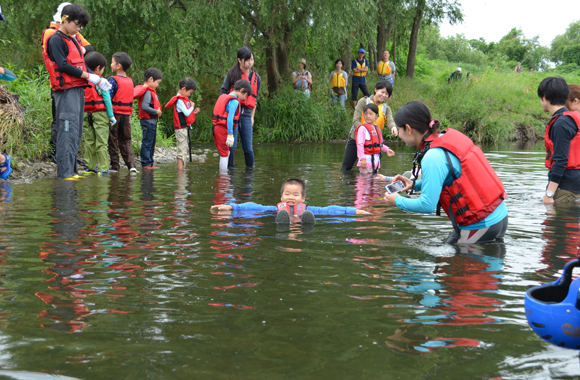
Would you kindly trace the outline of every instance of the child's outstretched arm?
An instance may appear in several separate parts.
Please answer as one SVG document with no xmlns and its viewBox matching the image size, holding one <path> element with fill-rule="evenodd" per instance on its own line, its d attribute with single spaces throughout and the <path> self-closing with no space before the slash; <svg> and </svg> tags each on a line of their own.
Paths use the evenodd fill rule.
<svg viewBox="0 0 580 380">
<path fill-rule="evenodd" d="M 211 206 L 210 210 L 223 211 L 227 211 L 231 212 L 233 209 L 234 208 L 230 205 L 213 205 L 215 206 Z"/>
<path fill-rule="evenodd" d="M 2 67 L 0 67 L 0 79 L 3 80 L 8 81 L 12 81 L 16 79 L 16 75 L 12 72 L 9 70 Z"/>
</svg>

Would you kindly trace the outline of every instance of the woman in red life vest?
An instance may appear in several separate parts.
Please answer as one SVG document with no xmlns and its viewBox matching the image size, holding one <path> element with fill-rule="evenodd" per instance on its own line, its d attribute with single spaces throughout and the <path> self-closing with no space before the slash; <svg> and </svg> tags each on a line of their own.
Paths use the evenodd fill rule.
<svg viewBox="0 0 580 380">
<path fill-rule="evenodd" d="M 356 134 L 357 155 L 359 160 L 358 166 L 361 173 L 368 173 L 377 174 L 380 167 L 382 153 L 386 152 L 389 157 L 395 156 L 395 152 L 383 144 L 383 139 L 381 129 L 375 123 L 379 116 L 379 110 L 376 104 L 371 103 L 364 106 L 364 117 L 365 123 L 361 123 L 357 129 Z"/>
<path fill-rule="evenodd" d="M 246 47 L 243 47 L 238 50 L 237 57 L 237 62 L 228 72 L 221 88 L 221 94 L 231 94 L 234 85 L 239 79 L 244 79 L 248 81 L 252 88 L 252 95 L 249 95 L 245 100 L 240 102 L 241 109 L 240 114 L 239 127 L 234 130 L 234 145 L 230 148 L 230 152 L 228 164 L 229 167 L 234 167 L 235 163 L 234 158 L 234 154 L 237 147 L 238 131 L 240 135 L 245 159 L 246 167 L 250 168 L 254 168 L 254 155 L 252 143 L 254 118 L 261 81 L 260 77 L 252 68 L 254 64 L 254 56 L 252 50 Z"/>
<path fill-rule="evenodd" d="M 424 213 L 432 213 L 440 206 L 448 215 L 455 229 L 446 241 L 448 244 L 485 242 L 503 238 L 507 228 L 508 214 L 504 200 L 507 196 L 502 183 L 480 149 L 468 137 L 451 127 L 444 132 L 439 131 L 440 124 L 438 120 L 433 120 L 429 109 L 422 102 L 414 101 L 406 104 L 397 111 L 394 122 L 399 130 L 399 137 L 409 146 L 417 146 L 418 150 L 415 156 L 413 174 L 417 178 L 418 169 L 422 169 L 422 180 L 413 181 L 401 175 L 396 175 L 392 181 L 403 181 L 406 185 L 403 190 L 421 191 L 420 197 L 412 199 L 395 194 L 385 194 L 385 200 L 389 206 L 395 206 L 406 211 Z"/>
</svg>

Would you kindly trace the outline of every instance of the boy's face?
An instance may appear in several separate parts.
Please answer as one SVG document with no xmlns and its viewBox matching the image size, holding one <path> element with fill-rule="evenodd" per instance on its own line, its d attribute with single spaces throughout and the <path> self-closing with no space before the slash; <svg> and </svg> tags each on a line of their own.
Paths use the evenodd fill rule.
<svg viewBox="0 0 580 380">
<path fill-rule="evenodd" d="M 80 23 L 76 20 L 69 21 L 67 17 L 61 25 L 61 30 L 62 28 L 64 32 L 69 35 L 73 35 L 79 32 L 83 28 Z"/>
<path fill-rule="evenodd" d="M 187 90 L 186 87 L 182 87 L 178 92 L 180 95 L 185 97 L 189 98 L 194 91 L 193 89 Z"/>
<path fill-rule="evenodd" d="M 245 92 L 240 92 L 238 98 L 239 101 L 242 101 L 246 99 L 247 95 Z"/>
<path fill-rule="evenodd" d="M 370 124 L 374 124 L 378 116 L 378 115 L 371 110 L 372 109 L 367 109 L 364 113 L 364 119 L 366 123 Z"/>
<path fill-rule="evenodd" d="M 305 197 L 302 193 L 302 187 L 297 184 L 286 184 L 282 193 L 281 198 L 281 202 L 287 203 L 291 205 L 295 205 L 299 203 L 305 203 Z"/>
<path fill-rule="evenodd" d="M 550 103 L 545 97 L 541 97 L 540 100 L 541 105 L 544 112 L 549 112 L 549 109 Z"/>
<path fill-rule="evenodd" d="M 111 70 L 113 73 L 117 73 L 121 67 L 121 65 L 117 63 L 116 64 L 115 58 L 112 58 L 111 63 Z"/>
<path fill-rule="evenodd" d="M 147 85 L 154 90 L 156 90 L 160 83 L 161 83 L 162 79 L 160 79 L 154 80 L 153 77 L 150 77 L 147 81 Z"/>
</svg>

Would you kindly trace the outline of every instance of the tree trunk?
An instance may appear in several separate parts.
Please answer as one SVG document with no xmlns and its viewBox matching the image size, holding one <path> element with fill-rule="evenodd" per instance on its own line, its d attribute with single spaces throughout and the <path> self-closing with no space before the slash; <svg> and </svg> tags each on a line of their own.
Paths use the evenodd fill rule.
<svg viewBox="0 0 580 380">
<path fill-rule="evenodd" d="M 276 47 L 276 57 L 278 68 L 279 75 L 283 78 L 287 77 L 289 74 L 289 42 L 291 34 L 289 30 L 285 30 L 282 42 L 278 43 Z"/>
<path fill-rule="evenodd" d="M 385 4 L 384 0 L 379 0 L 379 6 L 377 32 L 377 50 L 375 59 L 377 63 L 382 60 L 382 54 L 386 47 L 386 39 L 387 41 L 386 33 L 385 20 L 383 16 L 385 13 Z"/>
<path fill-rule="evenodd" d="M 413 78 L 415 69 L 415 65 L 417 45 L 418 34 L 425 6 L 426 0 L 419 0 L 417 5 L 416 12 L 413 22 L 409 45 L 409 50 L 408 54 L 406 76 L 411 79 Z"/>
<path fill-rule="evenodd" d="M 352 59 L 351 44 L 350 39 L 346 39 L 348 40 L 344 41 L 344 46 L 341 59 L 343 60 L 344 64 L 343 68 L 342 69 L 348 72 L 350 72 Z"/>
<path fill-rule="evenodd" d="M 271 46 L 271 42 L 270 40 L 265 49 L 266 61 L 266 65 L 268 84 L 268 88 L 269 94 L 274 94 L 278 91 L 279 87 L 280 79 L 280 75 L 278 71 L 276 55 L 275 53 L 276 49 Z"/>
<path fill-rule="evenodd" d="M 393 39 L 392 50 L 390 55 L 390 59 L 396 66 L 396 43 L 397 43 L 396 39 L 397 29 L 395 24 L 393 34 Z"/>
</svg>

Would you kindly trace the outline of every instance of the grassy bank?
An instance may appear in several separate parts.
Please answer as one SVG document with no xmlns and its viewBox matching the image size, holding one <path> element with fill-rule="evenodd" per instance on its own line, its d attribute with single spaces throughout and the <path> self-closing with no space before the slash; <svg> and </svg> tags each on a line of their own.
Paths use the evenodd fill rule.
<svg viewBox="0 0 580 380">
<path fill-rule="evenodd" d="M 526 72 L 518 74 L 488 68 L 438 61 L 429 61 L 423 64 L 421 75 L 413 80 L 397 77 L 393 96 L 388 102 L 394 112 L 408 101 L 417 100 L 425 102 L 430 108 L 435 118 L 439 119 L 444 127 L 453 127 L 465 132 L 477 141 L 493 142 L 531 139 L 541 136 L 549 116 L 542 112 L 536 93 L 539 82 L 554 72 Z M 265 96 L 260 97 L 260 110 L 256 113 L 254 142 L 321 141 L 345 138 L 350 125 L 353 110 L 351 101 L 347 101 L 347 110 L 330 106 L 327 73 L 320 76 L 315 75 L 312 94 L 309 99 L 293 90 L 288 83 L 278 95 L 269 98 Z M 41 159 L 47 156 L 50 133 L 51 111 L 50 91 L 45 70 L 41 66 L 34 70 L 17 72 L 18 80 L 2 84 L 9 90 L 20 95 L 19 103 L 26 108 L 23 123 L 3 123 L 0 129 L 0 149 L 24 159 Z M 203 110 L 197 116 L 192 135 L 193 142 L 207 142 L 212 140 L 211 115 L 218 87 L 201 78 L 198 82 L 200 90 L 193 98 Z M 171 110 L 165 110 L 159 125 L 157 142 L 159 146 L 173 146 L 175 142 L 173 134 Z M 464 76 L 470 71 L 472 80 L 447 84 L 447 78 L 457 66 L 462 66 Z M 138 154 L 142 132 L 135 112 L 132 119 L 133 147 Z M 562 74 L 569 83 L 580 83 L 580 77 L 572 74 Z M 373 87 L 378 79 L 371 74 L 369 78 L 369 89 Z M 161 98 L 162 105 L 169 100 Z M 3 121 L 7 115 L 2 114 Z"/>
</svg>

